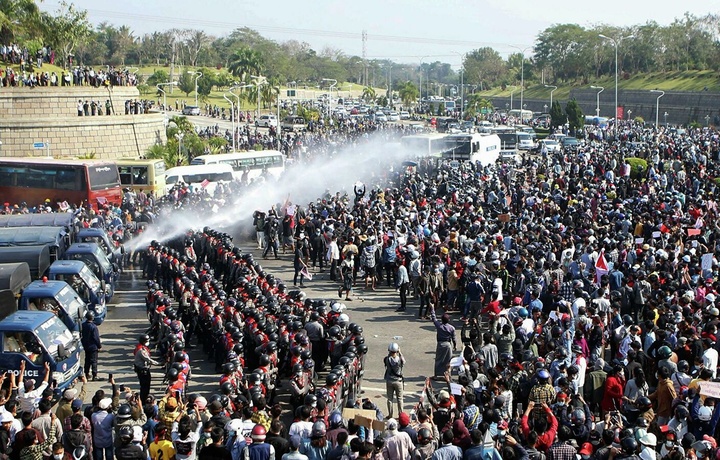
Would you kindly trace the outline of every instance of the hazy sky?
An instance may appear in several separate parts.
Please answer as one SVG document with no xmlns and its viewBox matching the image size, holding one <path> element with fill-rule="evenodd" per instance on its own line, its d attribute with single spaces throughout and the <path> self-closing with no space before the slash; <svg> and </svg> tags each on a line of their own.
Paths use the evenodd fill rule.
<svg viewBox="0 0 720 460">
<path fill-rule="evenodd" d="M 367 30 L 367 58 L 388 58 L 398 62 L 414 62 L 439 60 L 459 66 L 462 53 L 483 46 L 492 46 L 504 55 L 518 51 L 509 45 L 525 48 L 533 45 L 537 33 L 555 23 L 575 23 L 585 26 L 603 23 L 620 26 L 639 24 L 654 20 L 663 26 L 687 12 L 700 16 L 720 12 L 720 0 L 657 0 L 607 0 L 600 2 L 569 0 L 532 1 L 528 0 L 378 0 L 353 1 L 323 0 L 296 1 L 224 0 L 72 0 L 77 7 L 88 10 L 90 20 L 95 24 L 103 21 L 129 25 L 137 35 L 172 28 L 199 28 L 211 35 L 221 36 L 238 27 L 246 26 L 257 30 L 264 36 L 279 41 L 294 39 L 307 42 L 318 52 L 327 46 L 338 48 L 351 55 L 362 55 L 361 32 Z M 57 10 L 59 1 L 45 0 L 39 7 L 51 11 Z"/>
</svg>

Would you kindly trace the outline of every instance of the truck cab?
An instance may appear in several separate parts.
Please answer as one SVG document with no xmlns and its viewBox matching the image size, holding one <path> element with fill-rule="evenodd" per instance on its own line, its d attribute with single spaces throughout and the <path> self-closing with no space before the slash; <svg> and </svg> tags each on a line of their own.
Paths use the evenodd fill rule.
<svg viewBox="0 0 720 460">
<path fill-rule="evenodd" d="M 106 301 L 110 301 L 114 293 L 114 289 L 118 274 L 116 268 L 110 261 L 103 250 L 95 243 L 74 243 L 66 252 L 66 260 L 78 260 L 83 262 L 95 275 L 99 279 L 106 282 Z"/>
<path fill-rule="evenodd" d="M 119 263 L 121 256 L 121 249 L 114 244 L 114 241 L 112 241 L 105 230 L 98 228 L 83 228 L 78 231 L 76 238 L 76 242 L 81 243 L 96 243 L 105 253 L 108 259 L 113 263 Z"/>
<path fill-rule="evenodd" d="M 63 281 L 49 280 L 45 279 L 32 282 L 25 288 L 20 299 L 19 310 L 38 311 L 46 311 L 55 314 L 75 336 L 79 337 L 82 323 L 87 310 L 84 301 L 70 285 Z"/>
<path fill-rule="evenodd" d="M 44 378 L 44 362 L 49 363 L 51 375 L 48 382 L 55 384 L 54 392 L 57 399 L 83 372 L 80 362 L 82 347 L 79 338 L 75 337 L 59 318 L 51 312 L 37 311 L 17 311 L 0 322 L 0 368 L 14 373 L 18 375 L 20 371 L 20 362 L 25 361 L 25 378 L 31 378 L 39 381 Z"/>
<path fill-rule="evenodd" d="M 106 283 L 99 280 L 91 270 L 82 262 L 78 260 L 61 260 L 53 263 L 49 268 L 48 277 L 50 280 L 63 281 L 70 285 L 79 295 L 93 313 L 95 317 L 94 322 L 99 326 L 104 320 L 107 312 L 106 305 Z"/>
</svg>

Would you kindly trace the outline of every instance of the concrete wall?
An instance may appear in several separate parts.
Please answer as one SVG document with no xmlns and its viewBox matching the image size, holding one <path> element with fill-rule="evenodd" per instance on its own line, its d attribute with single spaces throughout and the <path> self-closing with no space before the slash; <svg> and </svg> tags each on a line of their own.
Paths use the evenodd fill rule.
<svg viewBox="0 0 720 460">
<path fill-rule="evenodd" d="M 136 157 L 143 154 L 148 147 L 166 141 L 163 114 L 124 115 L 124 104 L 126 100 L 139 99 L 139 91 L 134 87 L 95 88 L 87 87 L 38 87 L 34 88 L 0 88 L 0 155 L 21 157 L 47 154 L 47 151 L 33 150 L 33 142 L 48 142 L 51 155 L 58 157 L 73 157 L 94 153 L 97 159 L 110 159 L 122 157 Z M 115 110 L 113 115 L 77 117 L 77 100 L 95 100 L 104 107 L 109 98 Z"/>
<path fill-rule="evenodd" d="M 720 125 L 720 94 L 707 92 L 667 92 L 660 100 L 659 109 L 659 121 L 662 125 L 665 121 L 664 113 L 668 112 L 667 121 L 670 124 L 684 125 L 696 121 L 705 126 L 707 115 L 711 125 Z M 632 111 L 631 117 L 641 116 L 647 123 L 654 123 L 656 114 L 656 104 L 658 93 L 652 93 L 648 90 L 644 91 L 632 90 L 625 91 L 621 90 L 618 93 L 618 105 L 624 107 L 625 116 L 627 120 L 628 110 Z M 590 88 L 579 90 L 572 90 L 570 96 L 575 98 L 586 115 L 595 115 L 597 102 L 596 91 Z M 614 88 L 610 87 L 605 89 L 600 95 L 600 116 L 612 118 L 614 114 Z M 549 107 L 549 90 L 547 99 L 524 99 L 522 104 L 527 105 L 527 109 L 536 112 L 543 112 L 545 104 Z M 496 108 L 503 109 L 510 103 L 509 98 L 490 98 Z M 513 108 L 518 109 L 520 105 L 520 97 L 516 91 L 513 100 Z M 560 100 L 561 106 L 565 107 L 567 100 Z"/>
</svg>

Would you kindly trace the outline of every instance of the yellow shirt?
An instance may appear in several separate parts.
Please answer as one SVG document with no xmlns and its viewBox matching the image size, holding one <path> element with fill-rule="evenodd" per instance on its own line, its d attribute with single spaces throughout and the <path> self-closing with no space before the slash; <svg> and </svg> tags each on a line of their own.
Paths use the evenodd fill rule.
<svg viewBox="0 0 720 460">
<path fill-rule="evenodd" d="M 174 446 L 171 441 L 162 439 L 164 440 L 154 441 L 149 445 L 149 452 L 151 460 L 169 460 L 175 457 L 176 452 Z"/>
</svg>

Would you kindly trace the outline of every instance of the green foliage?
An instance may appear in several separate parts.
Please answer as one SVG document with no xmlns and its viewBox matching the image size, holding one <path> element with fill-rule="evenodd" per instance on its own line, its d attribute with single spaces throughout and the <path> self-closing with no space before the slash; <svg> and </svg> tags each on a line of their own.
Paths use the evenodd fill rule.
<svg viewBox="0 0 720 460">
<path fill-rule="evenodd" d="M 550 110 L 551 122 L 551 127 L 556 127 L 564 125 L 567 121 L 567 117 L 565 113 L 564 113 L 558 100 L 554 100 Z"/>
<path fill-rule="evenodd" d="M 314 108 L 309 108 L 302 105 L 298 105 L 296 111 L 296 115 L 304 118 L 306 122 L 313 121 L 318 121 L 321 115 L 318 109 Z"/>
<path fill-rule="evenodd" d="M 702 128 L 702 124 L 696 120 L 694 120 L 689 124 L 689 128 L 693 129 Z"/>
<path fill-rule="evenodd" d="M 84 160 L 88 160 L 95 159 L 96 155 L 96 151 L 91 151 L 93 152 L 88 152 L 84 154 L 77 157 L 79 159 Z"/>
<path fill-rule="evenodd" d="M 182 72 L 178 80 L 178 89 L 184 93 L 185 93 L 186 97 L 191 93 L 195 91 L 195 76 L 186 72 Z"/>
<path fill-rule="evenodd" d="M 198 80 L 198 93 L 201 97 L 205 97 L 209 96 L 213 88 L 217 83 L 217 78 L 215 74 L 211 69 L 203 68 L 199 70 L 203 74 Z"/>
<path fill-rule="evenodd" d="M 212 148 L 223 148 L 227 146 L 228 142 L 224 137 L 213 137 L 208 140 L 208 145 Z"/>
<path fill-rule="evenodd" d="M 157 84 L 169 82 L 170 80 L 168 72 L 164 70 L 160 69 L 161 70 L 155 70 L 153 74 L 147 79 L 147 84 L 152 87 L 155 87 Z"/>
<path fill-rule="evenodd" d="M 573 133 L 577 133 L 584 125 L 585 121 L 585 117 L 575 98 L 574 98 L 567 102 L 565 112 L 566 112 L 569 125 Z"/>
<path fill-rule="evenodd" d="M 241 47 L 234 52 L 230 57 L 229 64 L 229 72 L 243 81 L 249 81 L 250 75 L 261 75 L 263 64 L 263 57 L 259 51 L 246 47 Z"/>
<path fill-rule="evenodd" d="M 640 116 L 636 116 L 635 118 L 634 116 L 634 122 L 640 124 L 644 124 L 645 122 L 644 118 Z"/>
<path fill-rule="evenodd" d="M 68 62 L 67 57 L 74 52 L 76 47 L 85 43 L 89 40 L 92 34 L 92 25 L 90 24 L 86 10 L 77 10 L 73 4 L 62 1 L 55 16 L 46 15 L 44 19 L 45 25 L 45 41 L 58 51 L 58 61 L 64 65 Z"/>
<path fill-rule="evenodd" d="M 639 179 L 643 178 L 648 168 L 647 161 L 641 158 L 631 157 L 624 160 L 630 165 L 631 169 L 631 178 L 635 179 Z"/>
<path fill-rule="evenodd" d="M 480 84 L 482 89 L 487 89 L 497 85 L 504 76 L 507 70 L 507 66 L 505 62 L 497 51 L 490 47 L 483 47 L 467 54 L 463 62 L 463 67 L 465 70 L 465 82 L 469 84 Z"/>
<path fill-rule="evenodd" d="M 388 97 L 385 95 L 379 96 L 381 97 L 376 98 L 376 103 L 381 107 L 386 107 L 388 104 Z"/>
<path fill-rule="evenodd" d="M 401 100 L 404 106 L 408 107 L 418 99 L 419 95 L 419 91 L 412 81 L 408 81 L 402 84 L 398 92 Z"/>
<path fill-rule="evenodd" d="M 376 92 L 374 88 L 365 86 L 367 87 L 363 88 L 362 97 L 363 101 L 370 103 L 374 102 L 376 98 Z"/>
</svg>

